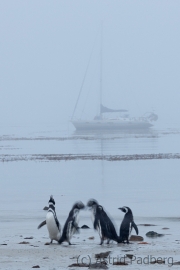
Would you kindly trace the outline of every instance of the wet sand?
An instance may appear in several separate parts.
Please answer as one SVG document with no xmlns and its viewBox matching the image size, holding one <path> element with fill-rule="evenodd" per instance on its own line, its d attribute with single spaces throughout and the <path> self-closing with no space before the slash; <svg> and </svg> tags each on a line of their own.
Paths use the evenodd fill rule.
<svg viewBox="0 0 180 270">
<path fill-rule="evenodd" d="M 49 240 L 46 226 L 37 231 L 37 225 L 42 221 L 38 218 L 33 218 L 23 217 L 19 220 L 12 220 L 2 219 L 1 225 L 0 256 L 1 258 L 0 269 L 30 269 L 34 266 L 38 266 L 43 269 L 79 269 L 79 266 L 67 267 L 73 264 L 91 264 L 97 262 L 95 255 L 102 252 L 111 251 L 110 255 L 105 259 L 109 269 L 116 269 L 119 267 L 124 267 L 127 269 L 144 269 L 144 267 L 151 269 L 179 269 L 178 265 L 172 265 L 175 261 L 180 261 L 180 245 L 179 218 L 136 218 L 136 223 L 139 228 L 139 235 L 143 236 L 145 244 L 141 242 L 132 242 L 128 245 L 123 243 L 118 245 L 114 242 L 108 245 L 107 244 L 99 245 L 100 240 L 98 234 L 92 228 L 92 224 L 90 218 L 82 214 L 79 225 L 87 224 L 91 229 L 81 229 L 79 234 L 74 235 L 71 242 L 76 245 L 69 246 L 66 242 L 59 246 L 56 242 L 50 245 L 45 245 Z M 145 233 L 152 230 L 165 235 L 157 238 L 147 238 Z M 129 264 L 125 266 L 116 266 L 112 263 L 119 261 L 123 262 L 124 260 Z M 61 225 L 64 224 L 65 216 L 59 218 Z M 150 264 L 155 260 L 164 261 L 163 264 L 158 263 Z M 120 224 L 121 220 L 115 220 L 116 224 Z M 127 254 L 133 255 L 132 259 L 128 258 Z M 144 226 L 149 224 L 157 226 Z"/>
</svg>

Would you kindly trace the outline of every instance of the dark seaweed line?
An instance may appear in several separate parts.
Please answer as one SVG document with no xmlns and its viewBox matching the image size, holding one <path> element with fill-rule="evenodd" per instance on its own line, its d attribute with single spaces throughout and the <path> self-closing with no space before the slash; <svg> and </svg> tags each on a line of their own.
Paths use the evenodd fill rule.
<svg viewBox="0 0 180 270">
<path fill-rule="evenodd" d="M 78 135 L 63 137 L 46 137 L 42 136 L 36 137 L 22 137 L 4 136 L 0 136 L 0 141 L 50 141 L 60 141 L 79 140 L 91 141 L 97 140 L 101 140 L 105 141 L 110 140 L 124 139 L 125 135 L 126 136 L 128 135 L 126 133 L 122 134 L 116 135 L 109 137 L 105 136 L 106 137 L 100 136 L 100 137 L 96 135 L 86 136 Z M 129 136 L 137 139 L 142 138 L 156 138 L 163 135 L 171 135 L 171 134 L 175 135 L 179 135 L 180 133 L 179 131 L 175 131 L 177 132 L 162 132 L 146 134 L 136 134 L 135 132 L 133 136 L 133 134 L 129 134 Z"/>
<path fill-rule="evenodd" d="M 82 155 L 72 154 L 44 154 L 24 155 L 1 155 L 0 158 L 0 162 L 24 161 L 61 161 L 66 160 L 64 161 L 73 160 L 96 160 L 117 161 L 126 161 L 141 160 L 145 160 L 166 159 L 180 159 L 180 154 L 178 153 L 174 154 L 170 153 L 161 153 L 157 154 L 144 154 L 124 155 L 94 155 L 86 154 Z"/>
</svg>

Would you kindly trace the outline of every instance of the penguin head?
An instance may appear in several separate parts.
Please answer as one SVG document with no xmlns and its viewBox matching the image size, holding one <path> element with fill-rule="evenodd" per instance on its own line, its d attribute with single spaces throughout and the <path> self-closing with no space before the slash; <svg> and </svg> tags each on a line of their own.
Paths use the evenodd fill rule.
<svg viewBox="0 0 180 270">
<path fill-rule="evenodd" d="M 132 213 L 131 209 L 129 207 L 125 206 L 123 207 L 117 209 L 119 209 L 126 214 L 127 213 Z"/>
<path fill-rule="evenodd" d="M 51 204 L 55 205 L 55 201 L 53 197 L 53 195 L 51 195 L 49 200 L 49 204 Z"/>
<path fill-rule="evenodd" d="M 101 205 L 97 205 L 96 210 L 97 214 L 98 213 L 104 214 L 104 210 L 102 206 Z"/>
<path fill-rule="evenodd" d="M 85 208 L 85 205 L 80 201 L 76 202 L 73 206 L 73 210 L 74 209 L 80 210 Z"/>
<path fill-rule="evenodd" d="M 87 207 L 93 207 L 98 205 L 98 202 L 94 199 L 90 199 L 87 203 Z"/>
</svg>

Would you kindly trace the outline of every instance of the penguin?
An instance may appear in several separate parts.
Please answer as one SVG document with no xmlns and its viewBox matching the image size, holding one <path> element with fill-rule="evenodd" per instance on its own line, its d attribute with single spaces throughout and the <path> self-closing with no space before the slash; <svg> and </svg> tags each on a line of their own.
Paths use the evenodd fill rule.
<svg viewBox="0 0 180 270">
<path fill-rule="evenodd" d="M 48 211 L 46 216 L 46 220 L 40 223 L 38 227 L 38 229 L 39 229 L 46 224 L 49 233 L 49 237 L 51 240 L 50 244 L 51 243 L 53 243 L 53 239 L 54 240 L 58 242 L 61 236 L 61 227 L 56 215 L 55 206 L 55 201 L 52 195 L 51 194 L 49 202 L 49 206 Z"/>
<path fill-rule="evenodd" d="M 94 226 L 94 224 L 96 214 L 96 210 L 98 203 L 95 199 L 90 199 L 87 203 L 87 207 L 89 207 L 89 209 L 91 212 L 91 219 Z"/>
<path fill-rule="evenodd" d="M 74 233 L 79 233 L 78 220 L 78 215 L 80 210 L 85 208 L 85 205 L 80 201 L 74 204 L 65 223 L 63 230 L 62 235 L 58 242 L 60 245 L 63 242 L 68 242 L 70 246 L 71 245 L 72 245 L 70 241 Z"/>
<path fill-rule="evenodd" d="M 118 242 L 119 240 L 118 236 L 115 229 L 114 225 L 101 205 L 99 205 L 97 201 L 93 199 L 92 199 L 88 201 L 87 206 L 91 208 L 93 217 L 93 223 L 94 229 L 98 231 L 100 238 L 101 242 L 100 243 L 101 246 L 106 238 L 107 240 L 107 244 L 109 244 L 110 240 L 112 240 Z"/>
<path fill-rule="evenodd" d="M 133 227 L 135 229 L 137 236 L 139 232 L 138 229 L 138 228 L 134 221 L 132 212 L 130 208 L 126 206 L 125 206 L 121 208 L 117 208 L 120 209 L 123 213 L 124 211 L 125 215 L 120 227 L 119 243 L 125 243 L 125 240 L 128 245 L 129 243 L 129 238 Z"/>
</svg>

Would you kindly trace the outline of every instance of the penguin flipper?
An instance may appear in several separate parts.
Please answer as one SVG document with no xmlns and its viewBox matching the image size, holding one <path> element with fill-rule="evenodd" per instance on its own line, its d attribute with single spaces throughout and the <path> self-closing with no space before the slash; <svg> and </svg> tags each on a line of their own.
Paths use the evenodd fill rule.
<svg viewBox="0 0 180 270">
<path fill-rule="evenodd" d="M 44 222 L 41 222 L 37 228 L 39 229 L 45 225 L 46 225 L 46 220 L 42 221 Z"/>
<path fill-rule="evenodd" d="M 132 221 L 132 227 L 135 229 L 137 236 L 139 232 L 138 229 L 137 225 L 133 222 L 135 221 Z"/>
<path fill-rule="evenodd" d="M 116 241 L 118 244 L 119 238 L 118 236 L 115 228 L 114 225 L 110 219 L 109 220 L 108 224 L 109 232 L 109 236 L 111 237 L 108 237 L 110 241 L 111 240 Z"/>
<path fill-rule="evenodd" d="M 81 232 L 79 231 L 80 227 L 78 227 L 78 223 L 74 221 L 73 224 L 74 229 L 75 227 L 75 232 L 73 233 L 77 233 L 77 234 Z"/>
<path fill-rule="evenodd" d="M 75 234 L 79 234 L 80 232 L 80 227 L 76 227 L 75 230 L 76 228 Z"/>
<path fill-rule="evenodd" d="M 99 221 L 98 218 L 95 218 L 94 222 L 93 226 L 94 224 L 94 229 L 97 230 L 98 222 Z"/>
</svg>

